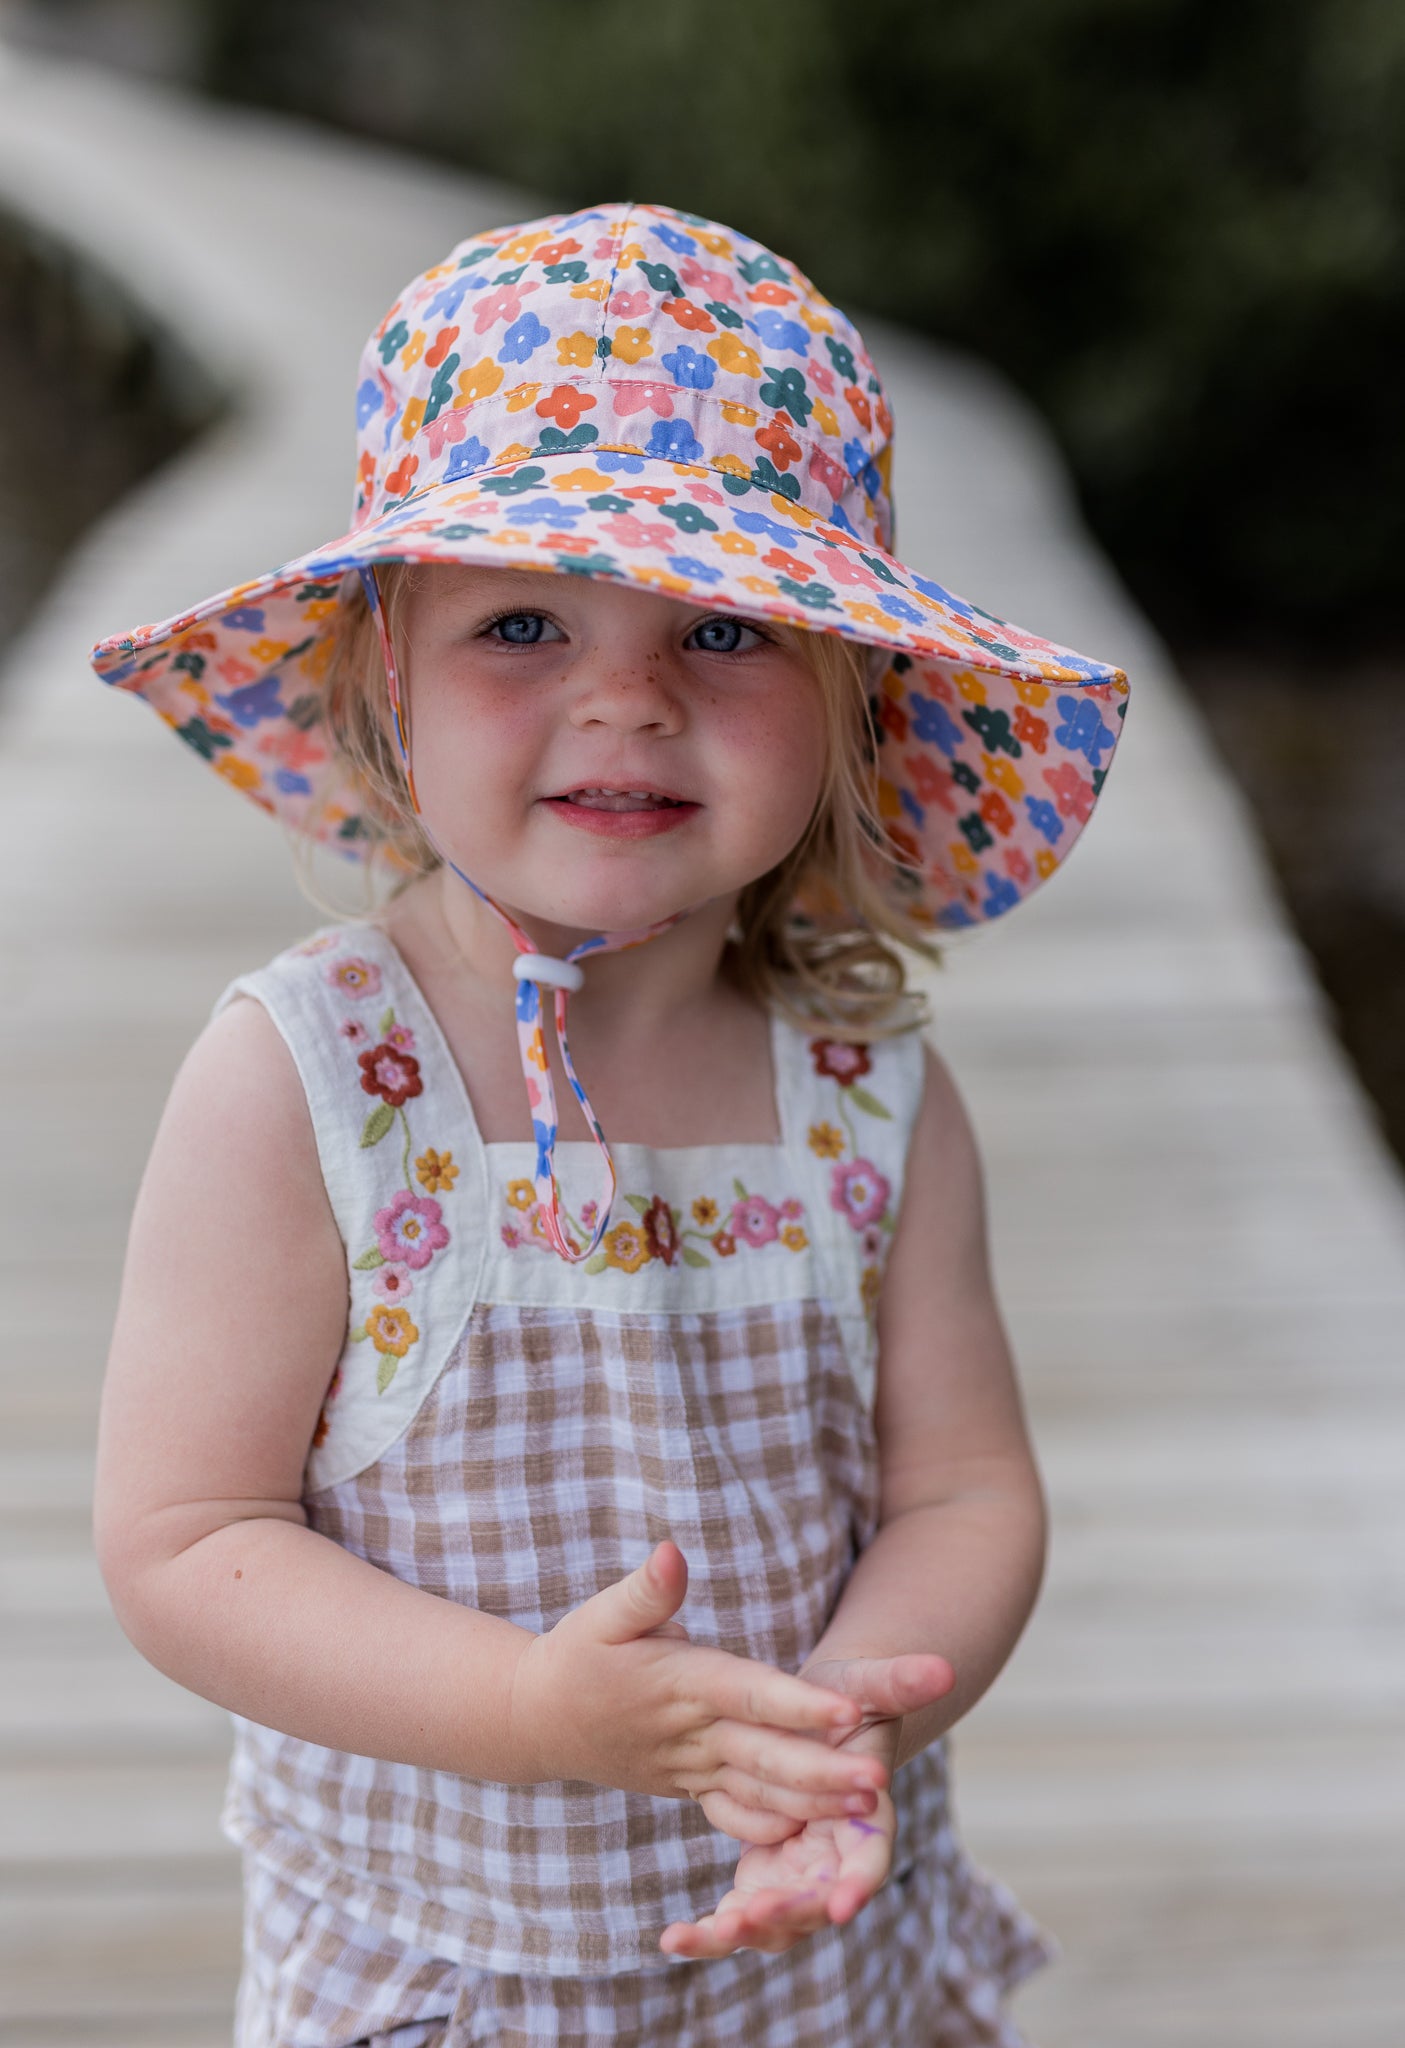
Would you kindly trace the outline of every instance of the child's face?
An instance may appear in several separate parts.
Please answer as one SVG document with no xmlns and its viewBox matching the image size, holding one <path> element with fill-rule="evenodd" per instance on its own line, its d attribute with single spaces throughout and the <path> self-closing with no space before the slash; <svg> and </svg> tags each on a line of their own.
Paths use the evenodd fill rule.
<svg viewBox="0 0 1405 2048">
<path fill-rule="evenodd" d="M 509 910 L 588 933 L 637 928 L 736 892 L 777 864 L 801 838 L 820 795 L 827 758 L 820 683 L 808 663 L 769 626 L 584 577 L 442 566 L 417 572 L 405 609 L 404 662 L 413 768 L 421 807 L 434 840 L 478 886 Z"/>
</svg>

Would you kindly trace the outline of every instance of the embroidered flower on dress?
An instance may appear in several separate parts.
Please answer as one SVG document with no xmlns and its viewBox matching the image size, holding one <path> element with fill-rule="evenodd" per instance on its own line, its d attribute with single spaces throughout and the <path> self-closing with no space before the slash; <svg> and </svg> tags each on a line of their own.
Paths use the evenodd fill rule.
<svg viewBox="0 0 1405 2048">
<path fill-rule="evenodd" d="M 386 1041 L 399 1052 L 407 1054 L 414 1052 L 416 1041 L 414 1032 L 407 1026 L 394 1023 L 386 1033 Z"/>
<path fill-rule="evenodd" d="M 405 1101 L 422 1094 L 423 1084 L 418 1061 L 410 1055 L 400 1052 L 388 1042 L 383 1042 L 357 1056 L 362 1070 L 361 1088 L 367 1093 L 377 1095 L 392 1108 L 401 1108 Z"/>
<path fill-rule="evenodd" d="M 735 1239 L 725 1230 L 715 1234 L 710 1241 L 713 1247 L 720 1257 L 730 1257 L 736 1254 L 738 1248 Z"/>
<path fill-rule="evenodd" d="M 325 979 L 344 994 L 359 1000 L 379 993 L 382 983 L 382 972 L 379 966 L 355 955 L 345 957 L 328 966 Z"/>
<path fill-rule="evenodd" d="M 843 1085 L 849 1085 L 871 1071 L 871 1061 L 865 1045 L 816 1038 L 809 1045 L 816 1072 L 820 1075 L 835 1079 Z"/>
<path fill-rule="evenodd" d="M 643 1229 L 627 1220 L 606 1231 L 603 1243 L 604 1256 L 607 1264 L 630 1273 L 638 1271 L 652 1255 Z"/>
<path fill-rule="evenodd" d="M 647 1244 L 651 1255 L 659 1259 L 667 1266 L 672 1265 L 680 1250 L 680 1237 L 672 1210 L 662 1196 L 655 1195 L 642 1220 Z"/>
<path fill-rule="evenodd" d="M 729 1220 L 732 1232 L 739 1239 L 758 1248 L 776 1240 L 779 1234 L 777 1209 L 770 1203 L 760 1196 L 747 1196 L 737 1201 L 733 1206 Z"/>
<path fill-rule="evenodd" d="M 805 1230 L 796 1223 L 785 1223 L 779 1232 L 781 1241 L 789 1250 L 797 1252 L 805 1249 L 809 1241 Z"/>
<path fill-rule="evenodd" d="M 703 1229 L 710 1229 L 717 1221 L 720 1213 L 717 1203 L 709 1198 L 701 1197 L 694 1200 L 691 1205 L 691 1211 L 694 1222 Z"/>
<path fill-rule="evenodd" d="M 519 1178 L 509 1182 L 506 1193 L 506 1198 L 510 1206 L 517 1210 L 525 1212 L 531 1209 L 536 1201 L 536 1193 L 534 1185 L 530 1180 Z"/>
<path fill-rule="evenodd" d="M 836 1163 L 832 1174 L 830 1198 L 832 1206 L 841 1213 L 856 1231 L 876 1222 L 886 1212 L 891 1184 L 867 1159 Z"/>
<path fill-rule="evenodd" d="M 451 1152 L 440 1153 L 431 1147 L 415 1160 L 416 1177 L 422 1187 L 430 1194 L 451 1190 L 459 1174 L 459 1168 L 454 1162 Z"/>
<path fill-rule="evenodd" d="M 408 1264 L 398 1261 L 384 1263 L 376 1272 L 372 1282 L 373 1289 L 385 1302 L 397 1302 L 409 1297 L 414 1291 Z"/>
<path fill-rule="evenodd" d="M 809 1147 L 819 1158 L 832 1159 L 841 1157 L 845 1148 L 844 1133 L 827 1121 L 809 1126 L 808 1139 Z"/>
<path fill-rule="evenodd" d="M 368 1044 L 372 1035 L 364 1022 L 358 1019 L 348 1018 L 339 1027 L 339 1035 L 354 1047 Z"/>
<path fill-rule="evenodd" d="M 399 1307 L 377 1306 L 366 1318 L 366 1333 L 379 1353 L 391 1355 L 398 1359 L 403 1358 L 420 1333 L 411 1320 L 407 1311 Z"/>
<path fill-rule="evenodd" d="M 449 1232 L 442 1226 L 440 1204 L 434 1200 L 415 1196 L 407 1188 L 396 1195 L 390 1204 L 374 1214 L 374 1227 L 380 1252 L 387 1262 L 401 1261 L 417 1272 L 428 1266 L 434 1253 L 449 1243 Z"/>
</svg>

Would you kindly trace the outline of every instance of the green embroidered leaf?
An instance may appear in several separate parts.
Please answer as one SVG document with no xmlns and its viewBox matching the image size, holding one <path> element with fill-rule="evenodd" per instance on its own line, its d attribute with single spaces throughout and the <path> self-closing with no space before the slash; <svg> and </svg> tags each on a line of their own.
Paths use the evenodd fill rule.
<svg viewBox="0 0 1405 2048">
<path fill-rule="evenodd" d="M 372 1247 L 353 1261 L 353 1269 L 359 1271 L 375 1270 L 385 1263 L 384 1257 L 378 1247 Z"/>
<path fill-rule="evenodd" d="M 891 1111 L 876 1098 L 859 1085 L 853 1084 L 848 1091 L 851 1100 L 868 1115 L 891 1121 Z"/>
<path fill-rule="evenodd" d="M 382 1353 L 379 1358 L 377 1373 L 377 1394 L 383 1394 L 394 1378 L 400 1361 L 393 1353 Z"/>
<path fill-rule="evenodd" d="M 626 1194 L 625 1201 L 639 1215 L 645 1214 L 651 1205 L 648 1200 L 636 1194 Z"/>
<path fill-rule="evenodd" d="M 383 1101 L 371 1111 L 366 1120 L 360 1139 L 360 1146 L 365 1149 L 381 1142 L 395 1123 L 395 1111 Z"/>
<path fill-rule="evenodd" d="M 608 1265 L 608 1257 L 603 1253 L 597 1253 L 585 1262 L 583 1270 L 588 1274 L 594 1275 L 604 1271 Z"/>
<path fill-rule="evenodd" d="M 684 1263 L 692 1267 L 707 1268 L 711 1262 L 705 1255 L 688 1245 L 683 1245 L 681 1249 Z"/>
<path fill-rule="evenodd" d="M 387 1009 L 381 1018 L 378 1027 L 379 1034 L 383 1039 L 395 1025 L 395 1013 L 393 1007 Z"/>
<path fill-rule="evenodd" d="M 364 1342 L 368 1333 L 363 1323 L 351 1329 L 349 1333 L 350 1341 L 354 1343 Z"/>
<path fill-rule="evenodd" d="M 744 1201 L 748 1199 L 748 1193 L 744 1185 L 740 1179 L 734 1177 L 733 1184 L 734 1191 L 739 1199 Z"/>
</svg>

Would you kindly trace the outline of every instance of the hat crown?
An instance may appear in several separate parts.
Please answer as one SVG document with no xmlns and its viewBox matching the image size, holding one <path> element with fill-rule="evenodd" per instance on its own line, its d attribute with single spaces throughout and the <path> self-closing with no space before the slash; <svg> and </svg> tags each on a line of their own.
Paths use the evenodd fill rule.
<svg viewBox="0 0 1405 2048">
<path fill-rule="evenodd" d="M 648 460 L 695 464 L 734 495 L 768 491 L 879 548 L 891 546 L 891 416 L 876 372 L 858 330 L 791 262 L 727 228 L 659 205 L 616 204 L 546 217 L 467 239 L 403 290 L 363 350 L 357 393 L 358 453 L 354 524 L 378 520 L 437 486 L 515 465 L 503 486 L 534 520 L 550 519 L 554 490 L 618 490 L 623 514 L 648 512 L 648 484 L 631 484 Z"/>
</svg>

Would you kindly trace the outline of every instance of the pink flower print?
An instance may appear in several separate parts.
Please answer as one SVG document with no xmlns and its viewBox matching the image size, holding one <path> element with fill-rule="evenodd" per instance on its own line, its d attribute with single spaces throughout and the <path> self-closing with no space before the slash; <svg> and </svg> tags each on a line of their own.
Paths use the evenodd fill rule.
<svg viewBox="0 0 1405 2048">
<path fill-rule="evenodd" d="M 604 523 L 603 530 L 620 546 L 631 548 L 660 547 L 672 550 L 678 545 L 678 529 L 663 522 L 646 522 L 631 514 L 613 514 Z"/>
<path fill-rule="evenodd" d="M 1060 817 L 1076 816 L 1080 823 L 1086 823 L 1090 815 L 1094 796 L 1093 784 L 1078 772 L 1069 761 L 1064 761 L 1057 768 L 1042 770 L 1043 779 L 1055 796 Z"/>
<path fill-rule="evenodd" d="M 475 333 L 482 335 L 499 320 L 516 321 L 520 316 L 522 298 L 540 288 L 536 281 L 513 285 L 504 285 L 478 301 L 474 319 Z"/>
<path fill-rule="evenodd" d="M 599 1214 L 598 1203 L 593 1199 L 589 1199 L 582 1205 L 581 1214 L 581 1222 L 588 1231 L 593 1230 Z"/>
<path fill-rule="evenodd" d="M 830 1199 L 832 1207 L 843 1215 L 856 1232 L 879 1220 L 885 1212 L 890 1194 L 890 1183 L 866 1158 L 840 1163 L 833 1168 Z"/>
<path fill-rule="evenodd" d="M 774 1206 L 758 1195 L 739 1199 L 734 1205 L 729 1219 L 731 1234 L 752 1246 L 758 1248 L 775 1241 L 779 1235 L 778 1212 Z"/>
<path fill-rule="evenodd" d="M 514 1226 L 505 1224 L 501 1228 L 501 1236 L 503 1244 L 510 1250 L 517 1249 L 521 1241 L 520 1231 Z"/>
<path fill-rule="evenodd" d="M 706 268 L 690 257 L 685 259 L 680 265 L 678 274 L 682 282 L 690 287 L 700 288 L 713 297 L 730 303 L 735 301 L 738 295 L 738 289 L 733 277 L 728 273 Z"/>
<path fill-rule="evenodd" d="M 348 1018 L 339 1027 L 339 1035 L 350 1044 L 354 1046 L 369 1044 L 371 1035 L 365 1023 L 358 1019 Z"/>
<path fill-rule="evenodd" d="M 825 552 L 821 559 L 824 573 L 836 583 L 849 587 L 880 588 L 880 579 L 859 563 L 847 548 L 836 547 Z M 834 464 L 820 454 L 812 455 L 809 470 L 837 499 L 847 487 L 847 480 Z M 843 479 L 835 488 L 838 477 Z"/>
<path fill-rule="evenodd" d="M 641 379 L 615 381 L 612 387 L 613 414 L 618 418 L 628 417 L 646 408 L 662 419 L 673 415 L 673 398 L 672 387 L 665 383 Z"/>
<path fill-rule="evenodd" d="M 836 382 L 831 370 L 811 357 L 806 364 L 806 374 L 810 382 L 826 397 L 833 395 L 836 389 Z"/>
<path fill-rule="evenodd" d="M 801 1219 L 804 1213 L 803 1205 L 798 1199 L 791 1197 L 782 1201 L 779 1206 L 779 1215 L 787 1221 L 795 1221 Z"/>
<path fill-rule="evenodd" d="M 414 1293 L 408 1265 L 400 1261 L 391 1261 L 382 1266 L 375 1274 L 372 1284 L 374 1292 L 387 1302 L 399 1302 Z"/>
<path fill-rule="evenodd" d="M 403 1024 L 395 1024 L 386 1035 L 386 1042 L 401 1053 L 413 1053 L 416 1041 L 414 1031 Z"/>
<path fill-rule="evenodd" d="M 375 1213 L 374 1224 L 379 1249 L 387 1263 L 401 1263 L 417 1272 L 427 1266 L 435 1252 L 449 1244 L 449 1233 L 441 1222 L 442 1211 L 438 1202 L 430 1198 L 415 1196 L 406 1188 L 385 1208 Z"/>
<path fill-rule="evenodd" d="M 381 968 L 359 956 L 348 956 L 331 964 L 326 971 L 326 980 L 346 995 L 358 1000 L 376 995 L 380 991 L 382 980 Z"/>
<path fill-rule="evenodd" d="M 610 298 L 608 310 L 619 318 L 628 320 L 646 311 L 650 304 L 650 294 L 644 291 L 617 290 Z"/>
</svg>

